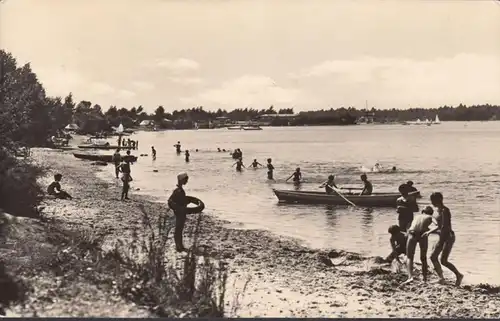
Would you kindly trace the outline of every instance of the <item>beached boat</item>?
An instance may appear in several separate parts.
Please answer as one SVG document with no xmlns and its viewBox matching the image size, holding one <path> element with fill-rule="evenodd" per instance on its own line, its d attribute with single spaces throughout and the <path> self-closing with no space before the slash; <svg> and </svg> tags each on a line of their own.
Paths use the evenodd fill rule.
<svg viewBox="0 0 500 321">
<path fill-rule="evenodd" d="M 113 162 L 113 155 L 107 155 L 87 154 L 73 153 L 74 157 L 81 159 L 93 161 L 98 161 L 109 162 L 107 163 Z M 132 162 L 136 162 L 137 160 L 137 156 L 132 156 L 134 155 L 126 156 L 127 155 L 123 156 L 122 157 L 123 160 L 127 159 L 131 161 Z"/>
<path fill-rule="evenodd" d="M 347 205 L 349 205 L 349 203 L 341 197 L 337 195 L 327 194 L 325 192 L 305 191 L 279 190 L 273 189 L 273 191 L 279 200 L 279 201 L 288 203 L 311 204 Z M 396 207 L 396 201 L 400 194 L 398 193 L 375 193 L 371 195 L 358 195 L 347 193 L 343 193 L 344 196 L 353 203 L 358 206 L 375 207 Z"/>
<path fill-rule="evenodd" d="M 230 126 L 226 128 L 229 130 L 241 130 L 244 128 L 241 126 Z"/>
<path fill-rule="evenodd" d="M 83 149 L 95 149 L 108 150 L 123 149 L 127 150 L 128 149 L 132 149 L 132 147 L 123 146 L 113 145 L 101 145 L 88 144 L 84 145 L 78 145 L 78 148 Z"/>
</svg>

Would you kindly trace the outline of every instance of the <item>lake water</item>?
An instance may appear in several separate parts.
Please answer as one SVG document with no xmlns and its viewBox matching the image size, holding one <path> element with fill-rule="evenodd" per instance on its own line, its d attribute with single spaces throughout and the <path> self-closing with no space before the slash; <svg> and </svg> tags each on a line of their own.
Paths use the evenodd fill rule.
<svg viewBox="0 0 500 321">
<path fill-rule="evenodd" d="M 281 235 L 291 236 L 299 239 L 312 248 L 329 248 L 349 250 L 372 255 L 387 255 L 390 249 L 387 227 L 398 222 L 395 209 L 366 209 L 343 207 L 280 205 L 271 188 L 292 189 L 292 185 L 284 181 L 299 166 L 306 181 L 302 190 L 316 190 L 329 174 L 335 173 L 337 185 L 361 185 L 359 179 L 361 165 L 370 168 L 378 161 L 384 166 L 399 168 L 396 173 L 367 173 L 376 191 L 397 192 L 398 185 L 411 179 L 422 192 L 421 206 L 428 205 L 428 196 L 434 191 L 442 191 L 446 205 L 452 210 L 452 225 L 458 237 L 450 259 L 466 276 L 464 283 L 486 282 L 500 284 L 500 194 L 498 186 L 500 182 L 500 122 L 450 122 L 432 126 L 368 125 L 340 127 L 299 127 L 265 128 L 261 131 L 237 131 L 224 129 L 151 132 L 138 132 L 130 138 L 140 141 L 139 150 L 132 154 L 148 153 L 149 157 L 142 157 L 132 166 L 133 188 L 140 188 L 142 193 L 155 196 L 164 202 L 175 187 L 177 172 L 188 171 L 190 178 L 186 192 L 203 200 L 209 212 L 223 219 L 243 224 L 247 228 L 265 229 Z M 228 149 L 241 148 L 246 166 L 255 158 L 263 165 L 269 156 L 274 160 L 276 183 L 267 182 L 265 169 L 236 172 L 229 153 L 217 153 L 217 147 Z M 183 155 L 177 157 L 173 145 L 178 141 L 191 152 L 191 161 L 186 163 Z M 108 179 L 113 179 L 113 168 L 109 166 L 103 174 Z M 151 146 L 155 146 L 157 153 L 156 162 L 151 159 Z M 451 273 L 445 269 L 446 276 L 451 277 Z"/>
</svg>

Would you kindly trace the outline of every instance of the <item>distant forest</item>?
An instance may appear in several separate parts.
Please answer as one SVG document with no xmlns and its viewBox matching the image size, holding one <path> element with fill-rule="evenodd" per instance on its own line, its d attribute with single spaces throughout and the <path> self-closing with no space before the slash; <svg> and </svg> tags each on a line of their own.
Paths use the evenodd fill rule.
<svg viewBox="0 0 500 321">
<path fill-rule="evenodd" d="M 65 97 L 49 97 L 28 64 L 18 67 L 15 58 L 10 54 L 0 49 L 0 144 L 7 144 L 13 141 L 23 142 L 29 145 L 38 145 L 51 135 L 57 135 L 67 124 L 74 123 L 78 125 L 81 133 L 93 133 L 108 131 L 122 123 L 126 128 L 134 127 L 144 120 L 152 120 L 157 127 L 182 129 L 193 128 L 194 123 L 205 124 L 220 117 L 226 117 L 231 121 L 252 121 L 265 114 L 295 114 L 293 108 L 276 109 L 272 106 L 266 109 L 242 108 L 229 111 L 225 110 L 210 111 L 201 106 L 169 112 L 162 106 L 158 106 L 153 113 L 147 113 L 142 105 L 128 109 L 117 106 L 111 106 L 106 110 L 99 105 L 85 100 L 75 103 L 71 92 Z M 286 119 L 278 117 L 272 120 L 270 126 L 337 125 L 353 125 L 362 117 L 372 118 L 376 122 L 399 122 L 415 120 L 434 119 L 437 114 L 442 121 L 483 121 L 500 119 L 500 106 L 486 104 L 482 105 L 466 106 L 461 104 L 455 107 L 449 106 L 427 109 L 422 108 L 402 109 L 356 109 L 352 107 L 345 107 L 299 112 L 295 117 Z"/>
</svg>

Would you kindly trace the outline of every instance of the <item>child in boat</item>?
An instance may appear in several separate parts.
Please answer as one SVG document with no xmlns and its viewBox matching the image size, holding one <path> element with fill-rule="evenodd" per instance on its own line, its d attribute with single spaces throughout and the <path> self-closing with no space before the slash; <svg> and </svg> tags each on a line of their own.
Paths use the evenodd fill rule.
<svg viewBox="0 0 500 321">
<path fill-rule="evenodd" d="M 388 263 L 392 263 L 392 261 L 396 259 L 399 263 L 399 256 L 402 254 L 406 254 L 407 235 L 401 231 L 398 225 L 393 225 L 389 227 L 388 232 L 391 235 L 390 240 L 392 251 L 384 260 Z"/>
<path fill-rule="evenodd" d="M 360 177 L 363 183 L 364 183 L 364 187 L 360 195 L 371 195 L 373 190 L 373 187 L 370 181 L 367 180 L 367 176 L 366 174 L 362 174 Z"/>
<path fill-rule="evenodd" d="M 428 235 L 432 233 L 439 232 L 439 239 L 432 251 L 431 258 L 434 268 L 439 277 L 439 283 L 444 284 L 445 280 L 441 266 L 438 260 L 439 255 L 441 254 L 441 263 L 455 274 L 456 278 L 455 286 L 460 286 L 463 278 L 464 277 L 452 263 L 447 260 L 451 252 L 456 239 L 455 238 L 455 234 L 452 228 L 451 219 L 451 213 L 448 207 L 443 204 L 443 194 L 436 192 L 431 194 L 430 199 L 432 203 L 437 209 L 437 214 L 435 218 L 437 226 L 425 234 Z"/>
<path fill-rule="evenodd" d="M 325 192 L 330 195 L 330 194 L 334 194 L 334 189 L 331 187 L 338 189 L 334 181 L 335 176 L 333 175 L 329 175 L 327 182 L 326 182 L 319 186 L 321 188 L 325 187 Z"/>
<path fill-rule="evenodd" d="M 62 174 L 59 174 L 59 173 L 54 175 L 54 181 L 48 186 L 47 191 L 48 194 L 54 196 L 59 199 L 72 199 L 72 197 L 70 194 L 63 190 L 61 188 L 60 182 L 62 178 Z"/>
<path fill-rule="evenodd" d="M 267 160 L 267 170 L 268 168 L 267 176 L 268 180 L 274 180 L 273 176 L 274 166 L 272 164 L 272 160 L 273 159 L 269 158 Z"/>
</svg>

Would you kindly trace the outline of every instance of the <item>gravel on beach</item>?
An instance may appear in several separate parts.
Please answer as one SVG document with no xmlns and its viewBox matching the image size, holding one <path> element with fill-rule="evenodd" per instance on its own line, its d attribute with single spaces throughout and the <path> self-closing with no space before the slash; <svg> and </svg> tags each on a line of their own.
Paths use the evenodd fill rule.
<svg viewBox="0 0 500 321">
<path fill-rule="evenodd" d="M 425 283 L 417 279 L 411 285 L 399 286 L 406 278 L 405 272 L 395 273 L 392 267 L 380 263 L 380 258 L 363 256 L 339 250 L 311 250 L 292 239 L 276 236 L 266 231 L 243 229 L 233 223 L 217 219 L 208 207 L 202 214 L 202 227 L 198 242 L 207 255 L 227 261 L 230 274 L 228 292 L 226 296 L 228 311 L 237 304 L 240 308 L 232 316 L 249 317 L 443 317 L 477 318 L 482 317 L 500 317 L 500 288 L 486 285 L 463 285 L 459 288 L 453 286 L 454 279 L 447 275 L 448 285 L 433 284 L 437 277 L 432 274 L 430 282 Z M 141 224 L 141 212 L 138 205 L 142 205 L 151 213 L 155 214 L 167 212 L 166 204 L 153 201 L 147 197 L 134 194 L 133 185 L 129 196 L 131 200 L 124 202 L 120 201 L 120 180 L 109 184 L 95 175 L 104 168 L 74 158 L 70 151 L 35 149 L 32 157 L 42 165 L 50 169 L 42 183 L 47 185 L 55 172 L 63 174 L 62 187 L 76 198 L 70 201 L 48 199 L 43 201 L 45 215 L 69 228 L 80 230 L 88 230 L 106 237 L 110 243 L 127 239 L 135 228 Z M 145 310 L 119 298 L 108 297 L 96 287 L 91 295 L 87 293 L 88 313 L 76 312 L 62 305 L 74 306 L 71 301 L 49 303 L 61 306 L 43 316 L 147 316 Z M 178 255 L 172 245 L 167 250 L 174 260 Z M 189 215 L 187 225 L 192 225 L 197 215 Z M 22 308 L 11 309 L 22 316 Z M 237 298 L 247 280 L 248 284 L 243 293 Z M 186 235 L 185 240 L 187 247 L 192 243 Z M 43 291 L 50 291 L 50 286 L 46 284 Z M 44 233 L 40 225 L 36 233 Z M 98 303 L 92 309 L 92 299 Z M 189 184 L 186 189 L 189 196 Z"/>
</svg>

